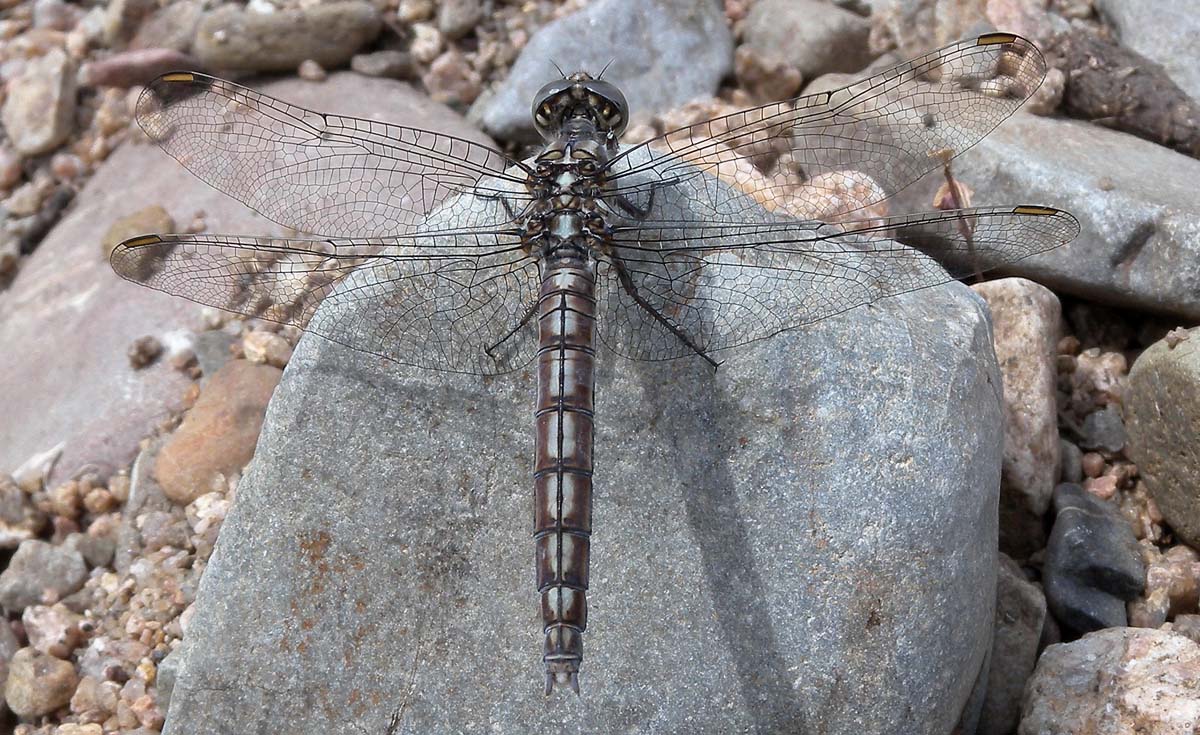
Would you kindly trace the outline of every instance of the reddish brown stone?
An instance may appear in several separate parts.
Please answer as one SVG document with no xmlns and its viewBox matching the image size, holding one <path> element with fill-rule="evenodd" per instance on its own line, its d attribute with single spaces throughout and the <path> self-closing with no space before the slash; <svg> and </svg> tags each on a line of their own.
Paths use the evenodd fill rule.
<svg viewBox="0 0 1200 735">
<path fill-rule="evenodd" d="M 182 506 L 211 490 L 215 482 L 240 471 L 252 457 L 268 403 L 283 371 L 271 366 L 254 364 L 244 360 L 233 360 L 215 373 L 182 423 L 158 455 L 154 472 L 166 495 Z"/>
</svg>

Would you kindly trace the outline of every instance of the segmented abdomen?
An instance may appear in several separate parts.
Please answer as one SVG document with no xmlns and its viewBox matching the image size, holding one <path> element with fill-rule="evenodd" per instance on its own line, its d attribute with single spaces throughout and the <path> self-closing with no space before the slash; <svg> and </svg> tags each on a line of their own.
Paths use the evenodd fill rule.
<svg viewBox="0 0 1200 735">
<path fill-rule="evenodd" d="M 539 336 L 535 466 L 535 531 L 537 580 L 545 632 L 544 653 L 547 695 L 555 684 L 569 686 L 578 694 L 578 671 L 582 656 L 582 634 L 586 627 L 587 610 L 586 597 L 591 526 L 594 336 L 595 316 L 594 273 L 582 262 L 572 260 L 548 266 L 542 281 L 538 307 Z"/>
</svg>

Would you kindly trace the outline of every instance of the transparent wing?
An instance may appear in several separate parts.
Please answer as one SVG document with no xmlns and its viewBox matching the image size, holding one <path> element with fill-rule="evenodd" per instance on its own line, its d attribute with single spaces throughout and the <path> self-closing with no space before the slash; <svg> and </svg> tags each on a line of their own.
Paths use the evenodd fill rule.
<svg viewBox="0 0 1200 735">
<path fill-rule="evenodd" d="M 721 178 L 739 190 L 739 208 L 724 207 L 726 213 L 760 206 L 817 218 L 831 200 L 853 189 L 858 210 L 875 205 L 972 146 L 1016 110 L 1037 88 L 1046 74 L 1046 62 L 1032 42 L 1013 34 L 994 33 L 947 46 L 840 89 L 755 108 L 680 128 L 624 151 L 611 165 L 612 196 L 631 196 L 704 173 Z M 869 177 L 875 186 L 863 186 L 862 175 Z"/>
<path fill-rule="evenodd" d="M 500 233 L 446 230 L 436 235 L 369 240 L 272 238 L 192 234 L 146 235 L 118 244 L 109 259 L 114 270 L 126 279 L 209 306 L 298 327 L 345 346 L 403 364 L 451 372 L 493 375 L 510 371 L 528 362 L 536 350 L 536 328 L 522 322 L 536 302 L 539 288 L 539 267 L 514 237 Z"/>
<path fill-rule="evenodd" d="M 416 233 L 428 213 L 451 196 L 467 192 L 511 201 L 510 209 L 519 210 L 528 197 L 510 190 L 524 183 L 521 177 L 505 173 L 506 167 L 518 164 L 492 148 L 447 135 L 382 122 L 307 110 L 221 79 L 197 73 L 183 72 L 162 75 L 148 86 L 137 102 L 136 119 L 152 140 L 201 179 L 277 223 L 301 232 L 348 237 L 383 237 Z M 463 213 L 462 227 L 497 226 L 496 215 Z"/>
<path fill-rule="evenodd" d="M 833 225 L 779 217 L 733 224 L 701 224 L 696 221 L 642 221 L 635 227 L 618 230 L 613 251 L 599 262 L 600 340 L 614 352 L 637 359 L 664 360 L 696 353 L 689 343 L 707 355 L 777 334 L 884 298 L 941 284 L 958 277 L 1008 264 L 1064 244 L 1078 235 L 1079 225 L 1071 215 L 1049 207 L 1023 206 L 961 210 L 854 221 Z"/>
</svg>

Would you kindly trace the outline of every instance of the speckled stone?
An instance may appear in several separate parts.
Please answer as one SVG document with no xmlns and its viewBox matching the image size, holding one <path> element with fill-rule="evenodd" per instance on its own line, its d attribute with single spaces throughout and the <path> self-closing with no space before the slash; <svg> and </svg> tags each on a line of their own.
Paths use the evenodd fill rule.
<svg viewBox="0 0 1200 735">
<path fill-rule="evenodd" d="M 1086 733 L 1090 735 L 1128 735 L 1135 732 L 1156 735 L 1191 735 L 1200 729 L 1200 645 L 1181 635 L 1163 631 L 1129 628 L 1113 628 L 1089 634 L 1074 642 L 1052 646 L 1044 651 L 1028 688 L 1018 735 L 1046 735 L 1050 733 Z"/>
<path fill-rule="evenodd" d="M 1166 339 L 1151 345 L 1135 362 L 1130 372 L 1126 405 L 1129 452 L 1164 518 L 1182 539 L 1194 547 L 1200 548 L 1200 449 L 1196 442 L 1181 439 L 1200 435 L 1200 329 L 1192 329 L 1185 333 L 1187 337 L 1172 348 Z"/>
<path fill-rule="evenodd" d="M 896 731 L 943 735 L 975 715 L 992 637 L 1001 438 L 1000 383 L 983 302 L 959 284 L 887 300 L 729 354 L 716 374 L 700 360 L 634 364 L 602 351 L 597 374 L 596 492 L 583 697 L 545 701 L 530 529 L 533 370 L 488 379 L 421 372 L 367 358 L 311 336 L 301 340 L 270 409 L 254 462 L 242 481 L 199 593 L 173 682 L 166 735 L 192 732 L 202 723 L 236 723 L 240 731 L 382 732 L 396 711 L 413 732 L 472 731 L 483 721 L 504 732 L 686 732 L 803 732 L 819 723 L 830 734 Z M 348 328 L 361 316 L 326 302 L 321 324 Z M 324 705 L 356 699 L 380 704 L 356 710 Z"/>
<path fill-rule="evenodd" d="M 48 714 L 69 703 L 78 681 L 73 663 L 43 654 L 32 648 L 18 650 L 9 664 L 9 673 L 5 688 L 5 699 L 10 709 L 21 718 L 33 718 Z"/>
</svg>

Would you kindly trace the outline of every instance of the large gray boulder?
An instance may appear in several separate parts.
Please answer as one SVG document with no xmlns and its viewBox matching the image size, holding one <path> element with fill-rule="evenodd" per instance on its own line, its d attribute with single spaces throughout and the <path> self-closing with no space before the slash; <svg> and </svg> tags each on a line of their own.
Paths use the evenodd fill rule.
<svg viewBox="0 0 1200 735">
<path fill-rule="evenodd" d="M 1019 112 L 954 161 L 952 172 L 974 192 L 974 205 L 1039 203 L 1067 210 L 1078 218 L 1083 232 L 1066 246 L 1013 263 L 1006 270 L 1084 299 L 1195 320 L 1200 317 L 1200 202 L 1195 195 L 1195 183 L 1200 177 L 1200 161 L 1137 137 L 1085 122 L 1041 117 Z M 945 180 L 935 173 L 899 193 L 895 211 L 921 211 L 930 209 L 934 193 Z"/>
<path fill-rule="evenodd" d="M 1000 385 L 985 306 L 970 290 L 956 284 L 885 301 L 731 352 L 716 373 L 698 358 L 655 363 L 630 362 L 602 351 L 597 375 L 596 494 L 582 697 L 543 697 L 541 627 L 534 587 L 531 495 L 533 370 L 488 379 L 403 368 L 312 337 L 302 340 L 271 404 L 260 441 L 205 577 L 174 676 L 165 734 L 204 732 L 379 733 L 556 732 L 690 731 L 781 733 L 922 733 L 973 732 L 993 629 L 1001 436 Z M 322 330 L 352 334 L 374 306 L 329 299 L 316 317 Z"/>
</svg>

